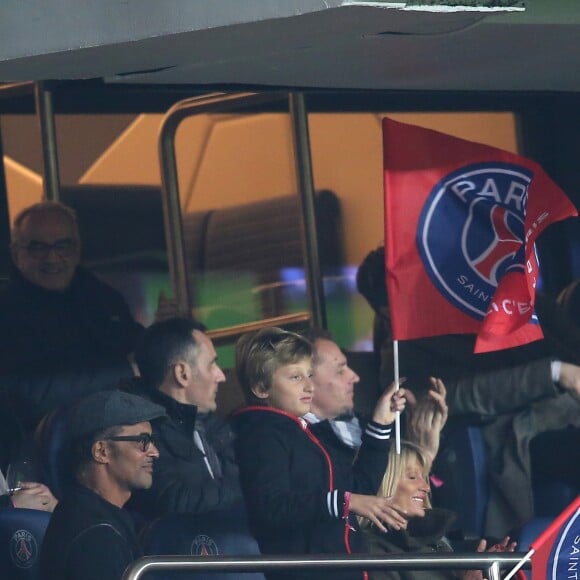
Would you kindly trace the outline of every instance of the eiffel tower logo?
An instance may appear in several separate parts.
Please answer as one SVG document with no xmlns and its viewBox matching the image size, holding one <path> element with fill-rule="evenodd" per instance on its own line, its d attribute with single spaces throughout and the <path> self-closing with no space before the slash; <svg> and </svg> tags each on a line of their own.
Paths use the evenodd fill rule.
<svg viewBox="0 0 580 580">
<path fill-rule="evenodd" d="M 513 259 L 522 246 L 523 242 L 512 230 L 508 224 L 508 218 L 510 213 L 506 208 L 495 205 L 490 212 L 490 220 L 494 235 L 494 239 L 489 245 L 473 262 L 474 269 L 486 280 L 493 285 L 498 285 L 497 272 L 499 267 L 508 260 Z"/>
<path fill-rule="evenodd" d="M 213 539 L 209 536 L 205 534 L 198 534 L 194 539 L 191 546 L 191 554 L 197 556 L 214 556 L 219 555 L 219 551 L 218 547 Z"/>
<path fill-rule="evenodd" d="M 27 530 L 17 530 L 12 536 L 10 542 L 10 552 L 13 563 L 20 568 L 30 568 L 35 562 L 37 557 L 38 551 L 36 540 L 34 536 Z"/>
</svg>

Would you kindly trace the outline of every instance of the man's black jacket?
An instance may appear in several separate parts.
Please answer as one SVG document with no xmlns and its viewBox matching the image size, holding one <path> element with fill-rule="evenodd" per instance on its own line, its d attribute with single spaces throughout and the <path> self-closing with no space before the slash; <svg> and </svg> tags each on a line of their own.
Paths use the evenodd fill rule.
<svg viewBox="0 0 580 580">
<path fill-rule="evenodd" d="M 134 384 L 130 392 L 146 397 L 165 408 L 169 418 L 162 418 L 152 421 L 156 442 L 160 455 L 155 464 L 152 488 L 135 492 L 128 505 L 129 508 L 140 513 L 148 519 L 170 513 L 197 514 L 238 507 L 242 501 L 238 471 L 234 456 L 234 435 L 226 421 L 215 412 L 203 416 L 207 438 L 219 458 L 222 469 L 222 477 L 213 479 L 206 466 L 203 453 L 196 446 L 193 436 L 197 412 L 197 408 L 192 405 L 183 405 L 159 391 L 140 388 Z"/>
</svg>

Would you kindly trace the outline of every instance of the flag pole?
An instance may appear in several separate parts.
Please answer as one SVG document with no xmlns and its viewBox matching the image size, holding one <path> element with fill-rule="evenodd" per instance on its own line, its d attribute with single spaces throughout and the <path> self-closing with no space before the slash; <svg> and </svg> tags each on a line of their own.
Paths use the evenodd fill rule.
<svg viewBox="0 0 580 580">
<path fill-rule="evenodd" d="M 398 340 L 393 340 L 394 373 L 395 388 L 397 392 L 400 387 L 399 365 L 398 346 Z M 396 452 L 399 456 L 401 453 L 401 441 L 400 418 L 400 411 L 396 411 L 395 422 L 395 436 Z"/>
<path fill-rule="evenodd" d="M 504 578 L 504 580 L 510 580 L 523 566 L 527 561 L 529 561 L 535 552 L 533 548 L 528 551 L 528 552 L 519 562 Z"/>
</svg>

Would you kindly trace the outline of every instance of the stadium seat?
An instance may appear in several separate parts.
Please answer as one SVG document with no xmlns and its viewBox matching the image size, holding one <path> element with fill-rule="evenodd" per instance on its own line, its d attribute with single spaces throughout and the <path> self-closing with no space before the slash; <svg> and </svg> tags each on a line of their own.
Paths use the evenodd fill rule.
<svg viewBox="0 0 580 580">
<path fill-rule="evenodd" d="M 529 549 L 530 545 L 548 526 L 553 520 L 553 518 L 547 517 L 538 517 L 533 519 L 523 526 L 517 535 L 513 539 L 518 542 L 517 551 L 526 553 Z M 531 578 L 531 571 L 525 571 L 527 578 Z"/>
<path fill-rule="evenodd" d="M 199 515 L 186 515 L 178 514 L 165 516 L 151 522 L 143 531 L 141 535 L 143 548 L 145 555 L 183 555 L 214 556 L 220 555 L 235 556 L 260 555 L 258 544 L 248 530 L 245 516 L 241 510 L 215 512 Z M 188 574 L 188 578 L 195 580 L 264 580 L 264 575 L 257 573 L 241 573 L 201 572 Z M 168 580 L 181 578 L 178 571 L 170 572 L 164 571 L 149 574 L 156 580 Z"/>
<path fill-rule="evenodd" d="M 523 526 L 517 535 L 514 539 L 518 542 L 518 551 L 527 552 L 532 541 L 538 537 L 548 526 L 552 522 L 554 518 L 546 517 L 538 517 L 531 520 Z"/>
<path fill-rule="evenodd" d="M 67 423 L 65 418 L 68 412 L 68 406 L 63 406 L 45 416 L 38 425 L 34 435 L 35 455 L 41 481 L 49 487 L 56 498 L 60 499 L 66 486 L 71 480 L 71 475 L 67 473 L 66 465 L 68 450 Z"/>
<path fill-rule="evenodd" d="M 42 543 L 51 515 L 49 512 L 27 509 L 0 509 L 0 578 L 14 580 L 40 580 L 39 556 Z"/>
</svg>

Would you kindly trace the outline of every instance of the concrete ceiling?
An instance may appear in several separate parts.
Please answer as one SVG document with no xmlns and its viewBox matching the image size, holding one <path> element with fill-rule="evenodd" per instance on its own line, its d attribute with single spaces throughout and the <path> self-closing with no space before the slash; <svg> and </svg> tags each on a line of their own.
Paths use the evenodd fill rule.
<svg viewBox="0 0 580 580">
<path fill-rule="evenodd" d="M 172 0 L 52 0 L 3 0 L 0 22 L 0 81 L 103 78 L 108 83 L 215 85 L 275 86 L 308 88 L 491 91 L 580 91 L 580 3 L 576 0 L 527 0 L 525 12 L 496 13 L 468 11 L 442 13 L 409 11 L 385 7 L 385 3 L 350 0 Z"/>
</svg>

